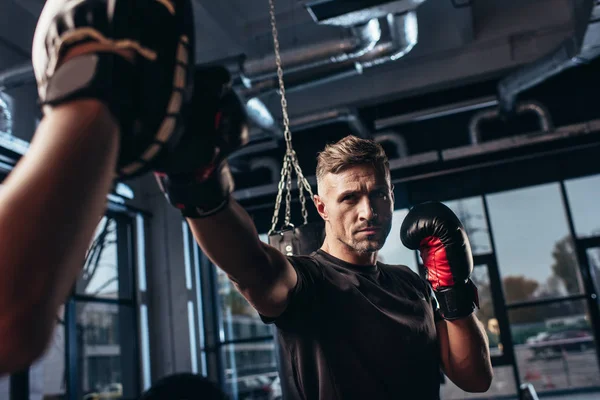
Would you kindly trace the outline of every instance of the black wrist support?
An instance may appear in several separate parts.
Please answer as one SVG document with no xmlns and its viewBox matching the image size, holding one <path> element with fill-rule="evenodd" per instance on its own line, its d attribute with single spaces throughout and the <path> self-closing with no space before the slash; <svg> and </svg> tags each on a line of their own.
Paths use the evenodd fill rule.
<svg viewBox="0 0 600 400">
<path fill-rule="evenodd" d="M 204 218 L 215 214 L 222 210 L 228 203 L 234 187 L 233 179 L 227 162 L 223 161 L 217 165 L 212 165 L 211 167 L 198 170 L 193 173 L 182 175 L 155 174 L 161 189 L 165 194 L 170 203 L 181 211 L 183 216 L 187 218 Z"/>
<path fill-rule="evenodd" d="M 439 306 L 442 317 L 447 320 L 454 320 L 464 318 L 472 314 L 479 305 L 478 290 L 474 283 L 469 278 L 466 283 L 449 287 L 438 289 L 435 293 Z"/>
</svg>

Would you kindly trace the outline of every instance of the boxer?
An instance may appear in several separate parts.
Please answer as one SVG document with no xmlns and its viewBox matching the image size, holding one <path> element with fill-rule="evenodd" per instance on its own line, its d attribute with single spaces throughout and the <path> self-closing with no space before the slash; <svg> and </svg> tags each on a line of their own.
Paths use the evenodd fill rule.
<svg viewBox="0 0 600 400">
<path fill-rule="evenodd" d="M 491 385 L 492 369 L 486 333 L 473 313 L 478 305 L 477 289 L 470 279 L 473 263 L 468 238 L 458 218 L 442 203 L 427 203 L 414 207 L 408 214 L 401 228 L 400 236 L 406 247 L 419 250 L 427 272 L 425 280 L 405 266 L 384 264 L 377 261 L 377 252 L 382 248 L 391 229 L 394 199 L 388 160 L 381 146 L 373 141 L 350 136 L 326 147 L 317 157 L 317 193 L 313 200 L 325 224 L 326 235 L 322 248 L 307 256 L 285 256 L 260 240 L 251 218 L 231 196 L 233 185 L 226 158 L 240 140 L 241 130 L 197 131 L 196 150 L 188 148 L 176 164 L 161 171 L 159 181 L 167 198 L 186 218 L 197 242 L 208 257 L 227 274 L 239 291 L 258 312 L 265 323 L 273 323 L 277 329 L 280 348 L 282 388 L 286 399 L 438 399 L 442 370 L 461 390 L 484 393 Z M 193 153 L 215 155 L 194 158 Z"/>
</svg>

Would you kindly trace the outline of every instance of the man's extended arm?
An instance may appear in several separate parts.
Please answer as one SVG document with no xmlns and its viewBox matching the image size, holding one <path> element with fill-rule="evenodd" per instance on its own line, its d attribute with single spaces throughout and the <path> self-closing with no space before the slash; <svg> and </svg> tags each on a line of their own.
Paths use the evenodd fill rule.
<svg viewBox="0 0 600 400">
<path fill-rule="evenodd" d="M 96 101 L 79 101 L 56 108 L 42 120 L 28 152 L 5 181 L 0 197 L 0 294 L 0 375 L 13 372 L 28 365 L 41 355 L 52 333 L 58 307 L 64 302 L 83 264 L 84 258 L 95 228 L 106 207 L 106 196 L 110 189 L 114 173 L 118 144 L 118 128 L 105 107 Z"/>
<path fill-rule="evenodd" d="M 295 286 L 297 277 L 295 271 L 284 255 L 272 247 L 261 242 L 253 222 L 248 214 L 235 200 L 231 199 L 225 209 L 213 216 L 197 219 L 188 219 L 189 225 L 197 242 L 208 257 L 229 276 L 247 300 L 263 315 L 269 317 L 277 317 L 285 310 L 289 292 Z"/>
<path fill-rule="evenodd" d="M 460 388 L 469 392 L 484 392 L 489 389 L 492 379 L 493 373 L 490 359 L 488 338 L 482 325 L 483 324 L 472 314 L 465 318 L 452 321 L 443 320 L 437 323 L 437 328 L 441 359 L 444 373 Z"/>
<path fill-rule="evenodd" d="M 197 68 L 195 79 L 195 91 L 192 103 L 195 110 L 187 129 L 169 162 L 157 170 L 157 179 L 169 202 L 179 209 L 187 219 L 197 242 L 210 259 L 229 276 L 249 302 L 262 314 L 269 317 L 275 317 L 281 314 L 287 304 L 288 294 L 296 284 L 296 272 L 284 255 L 260 241 L 254 224 L 247 212 L 232 198 L 233 180 L 226 157 L 247 142 L 248 123 L 244 104 L 231 88 L 229 72 L 221 66 Z"/>
</svg>

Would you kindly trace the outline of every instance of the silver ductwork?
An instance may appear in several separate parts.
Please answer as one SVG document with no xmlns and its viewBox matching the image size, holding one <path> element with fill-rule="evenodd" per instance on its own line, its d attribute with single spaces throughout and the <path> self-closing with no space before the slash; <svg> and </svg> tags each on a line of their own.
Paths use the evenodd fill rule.
<svg viewBox="0 0 600 400">
<path fill-rule="evenodd" d="M 285 84 L 286 92 L 290 92 L 311 87 L 335 80 L 362 74 L 365 69 L 397 60 L 411 51 L 418 42 L 418 25 L 416 11 L 412 10 L 401 14 L 386 14 L 385 19 L 388 26 L 388 36 L 384 41 L 379 19 L 374 18 L 349 28 L 355 36 L 353 41 L 343 40 L 338 42 L 337 47 L 330 42 L 317 46 L 298 51 L 294 49 L 295 55 L 282 55 L 282 62 L 286 57 L 292 60 L 291 64 L 283 63 L 285 74 Z M 247 97 L 255 97 L 280 89 L 274 60 L 270 57 L 257 62 L 247 61 L 242 69 L 244 77 L 243 81 L 249 83 L 250 87 L 243 88 L 242 93 Z M 245 66 L 250 65 L 250 70 Z"/>
<path fill-rule="evenodd" d="M 541 133 L 542 132 L 550 132 L 553 128 L 553 123 L 550 113 L 544 105 L 537 102 L 532 101 L 524 103 L 519 103 L 516 107 L 516 114 L 520 115 L 528 113 L 532 113 L 537 116 Z M 494 120 L 501 117 L 501 111 L 498 107 L 493 109 L 485 110 L 479 112 L 472 116 L 469 125 L 469 130 L 470 144 L 475 145 L 481 143 L 481 139 L 480 124 L 487 120 Z"/>
<path fill-rule="evenodd" d="M 12 89 L 26 84 L 30 84 L 35 83 L 35 78 L 33 68 L 31 62 L 27 62 L 22 64 L 6 70 L 0 74 L 0 91 L 4 91 Z"/>
<path fill-rule="evenodd" d="M 596 0 L 571 0 L 573 7 L 573 12 L 575 28 L 571 36 L 564 40 L 558 48 L 551 53 L 518 70 L 501 81 L 498 87 L 498 93 L 501 110 L 506 114 L 514 111 L 517 98 L 520 93 L 570 68 L 590 61 L 600 55 L 600 22 L 598 18 L 600 11 Z"/>
<path fill-rule="evenodd" d="M 408 149 L 404 137 L 394 132 L 386 132 L 375 135 L 373 139 L 379 144 L 386 143 L 390 143 L 394 147 L 399 158 L 406 158 L 408 155 Z"/>
<path fill-rule="evenodd" d="M 263 168 L 267 169 L 270 173 L 270 183 L 274 183 L 279 182 L 281 174 L 281 165 L 278 161 L 273 158 L 269 157 L 259 157 L 250 159 L 248 164 L 250 172 L 253 172 L 259 169 Z"/>
<path fill-rule="evenodd" d="M 347 108 L 340 108 L 298 117 L 290 119 L 290 127 L 292 134 L 328 124 L 343 122 L 347 124 L 349 129 L 350 134 L 363 138 L 367 138 L 371 137 L 371 132 L 352 110 Z M 272 140 L 263 141 L 256 143 L 251 143 L 241 148 L 230 155 L 229 159 L 234 160 L 244 158 L 251 155 L 271 151 L 279 147 L 278 140 Z"/>
<path fill-rule="evenodd" d="M 351 134 L 362 138 L 366 138 L 370 137 L 370 131 L 357 116 L 353 111 L 347 108 L 343 108 L 339 109 L 335 109 L 313 114 L 297 117 L 290 120 L 290 128 L 294 131 L 301 131 L 328 124 L 339 122 L 345 122 L 348 124 Z"/>
</svg>

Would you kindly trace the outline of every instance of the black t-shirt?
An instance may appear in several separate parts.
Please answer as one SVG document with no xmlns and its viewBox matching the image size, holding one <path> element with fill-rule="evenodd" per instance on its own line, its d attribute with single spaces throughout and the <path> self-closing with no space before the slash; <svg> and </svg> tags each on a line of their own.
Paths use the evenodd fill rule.
<svg viewBox="0 0 600 400">
<path fill-rule="evenodd" d="M 426 282 L 407 267 L 399 265 L 395 266 L 378 263 L 373 266 L 359 266 L 350 264 L 319 250 L 309 256 L 290 256 L 289 260 L 297 271 L 298 281 L 292 293 L 290 303 L 282 315 L 274 319 L 262 318 L 267 323 L 274 322 L 277 328 L 281 366 L 280 376 L 285 400 L 390 399 L 438 400 L 441 377 L 439 353 L 435 323 L 437 318 L 433 305 L 435 301 Z"/>
</svg>

